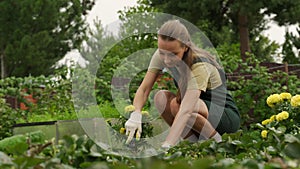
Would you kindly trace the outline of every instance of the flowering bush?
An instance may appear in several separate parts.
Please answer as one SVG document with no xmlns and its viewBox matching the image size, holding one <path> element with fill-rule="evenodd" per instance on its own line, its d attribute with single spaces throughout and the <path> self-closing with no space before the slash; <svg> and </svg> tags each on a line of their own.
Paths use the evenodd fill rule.
<svg viewBox="0 0 300 169">
<path fill-rule="evenodd" d="M 269 118 L 262 121 L 261 123 L 264 127 L 261 133 L 262 138 L 267 138 L 268 132 L 269 131 L 279 130 L 282 132 L 286 132 L 292 134 L 298 134 L 299 132 L 299 117 L 298 113 L 300 109 L 300 95 L 297 95 L 293 96 L 289 93 L 285 92 L 278 94 L 273 94 L 268 97 L 266 101 L 267 105 L 271 108 L 272 108 L 272 114 Z"/>
<path fill-rule="evenodd" d="M 300 157 L 300 153 L 296 153 L 294 152 L 300 150 L 300 142 L 298 142 L 300 137 L 299 114 L 300 106 L 300 102 L 299 95 L 295 95 L 293 96 L 289 93 L 284 92 L 279 94 L 271 94 L 266 100 L 267 105 L 271 108 L 269 118 L 265 119 L 261 123 L 257 123 L 255 126 L 261 130 L 260 134 L 261 136 L 261 145 L 264 153 L 279 156 L 296 158 Z"/>
<path fill-rule="evenodd" d="M 291 100 L 291 106 L 294 107 L 300 107 L 300 95 L 296 95 L 292 97 Z"/>
</svg>

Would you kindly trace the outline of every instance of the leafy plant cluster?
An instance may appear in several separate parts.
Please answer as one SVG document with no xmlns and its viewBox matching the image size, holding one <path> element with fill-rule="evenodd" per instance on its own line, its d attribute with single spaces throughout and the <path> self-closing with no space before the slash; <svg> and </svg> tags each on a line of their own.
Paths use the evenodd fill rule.
<svg viewBox="0 0 300 169">
<path fill-rule="evenodd" d="M 252 131 L 242 131 L 232 134 L 224 134 L 222 143 L 217 143 L 213 140 L 204 140 L 193 144 L 183 141 L 178 145 L 159 155 L 152 157 L 140 159 L 129 158 L 110 153 L 100 147 L 96 144 L 92 140 L 85 136 L 66 136 L 56 144 L 52 141 L 43 140 L 40 132 L 31 133 L 24 135 L 20 135 L 9 137 L 0 141 L 0 167 L 5 169 L 18 168 L 91 168 L 109 168 L 113 169 L 122 168 L 126 169 L 133 168 L 172 168 L 176 169 L 187 168 L 201 168 L 208 169 L 229 168 L 231 169 L 240 168 L 299 168 L 300 163 L 299 158 L 300 134 L 296 135 L 286 134 L 278 140 L 266 140 L 260 136 L 260 132 L 253 126 Z"/>
<path fill-rule="evenodd" d="M 0 139 L 2 139 L 6 137 L 8 137 L 12 135 L 12 126 L 15 124 L 17 115 L 17 111 L 16 111 L 9 106 L 6 102 L 6 101 L 3 96 L 0 95 L 0 118 Z"/>
<path fill-rule="evenodd" d="M 17 123 L 26 123 L 31 122 L 46 121 L 66 119 L 75 119 L 76 115 L 74 111 L 73 104 L 71 97 L 71 81 L 66 77 L 68 70 L 66 69 L 59 69 L 55 75 L 47 77 L 43 76 L 34 77 L 28 76 L 30 77 L 21 78 L 11 77 L 0 80 L 0 85 L 1 107 L 0 112 L 1 116 L 0 131 L 0 138 L 11 135 L 12 126 Z M 7 96 L 8 97 L 16 99 L 17 108 L 13 109 L 6 101 Z M 25 98 L 31 95 L 36 101 L 36 103 L 32 102 L 32 100 Z M 22 102 L 25 106 L 22 110 L 19 106 Z"/>
<path fill-rule="evenodd" d="M 278 94 L 271 94 L 266 100 L 267 104 L 271 110 L 268 118 L 259 123 L 256 124 L 256 127 L 261 129 L 261 137 L 267 142 L 272 143 L 273 147 L 269 146 L 270 150 L 275 146 L 278 152 L 284 152 L 288 156 L 294 158 L 299 158 L 300 147 L 299 147 L 297 139 L 299 138 L 300 134 L 299 110 L 300 108 L 300 94 L 292 95 L 286 92 Z"/>
</svg>

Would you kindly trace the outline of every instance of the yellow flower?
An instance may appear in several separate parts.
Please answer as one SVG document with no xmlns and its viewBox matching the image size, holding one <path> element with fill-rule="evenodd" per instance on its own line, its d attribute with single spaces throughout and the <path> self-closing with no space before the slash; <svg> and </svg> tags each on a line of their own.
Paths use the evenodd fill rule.
<svg viewBox="0 0 300 169">
<path fill-rule="evenodd" d="M 298 95 L 293 96 L 291 99 L 291 106 L 294 107 L 300 107 L 300 95 L 296 94 Z"/>
<path fill-rule="evenodd" d="M 267 138 L 268 131 L 266 130 L 262 130 L 261 134 L 262 138 Z"/>
<path fill-rule="evenodd" d="M 148 111 L 142 111 L 141 114 L 146 116 L 150 116 L 149 115 Z"/>
<path fill-rule="evenodd" d="M 280 96 L 282 100 L 290 100 L 292 96 L 290 93 L 284 92 L 285 93 L 281 93 Z"/>
<path fill-rule="evenodd" d="M 280 113 L 276 115 L 276 121 L 280 121 L 283 120 L 281 114 Z"/>
<path fill-rule="evenodd" d="M 121 127 L 119 132 L 121 133 L 119 134 L 124 134 L 126 130 L 126 129 L 122 127 L 122 129 Z"/>
<path fill-rule="evenodd" d="M 276 120 L 276 115 L 272 115 L 270 118 L 270 122 L 272 122 Z"/>
<path fill-rule="evenodd" d="M 270 95 L 267 99 L 267 101 L 266 101 L 269 107 L 274 107 L 275 104 L 282 101 L 282 100 L 279 94 L 274 94 Z"/>
<path fill-rule="evenodd" d="M 125 108 L 125 112 L 131 112 L 135 110 L 135 107 L 132 105 L 127 106 Z"/>
<path fill-rule="evenodd" d="M 289 115 L 290 114 L 286 111 L 282 111 L 281 113 L 283 120 L 288 119 Z"/>
<path fill-rule="evenodd" d="M 139 141 L 141 136 L 139 132 L 136 132 L 136 140 Z"/>
<path fill-rule="evenodd" d="M 272 121 L 269 119 L 265 119 L 267 120 L 262 121 L 262 125 L 266 125 L 270 123 Z"/>
<path fill-rule="evenodd" d="M 289 117 L 289 113 L 286 111 L 282 111 L 282 112 L 276 115 L 276 121 L 281 121 L 287 119 Z"/>
</svg>

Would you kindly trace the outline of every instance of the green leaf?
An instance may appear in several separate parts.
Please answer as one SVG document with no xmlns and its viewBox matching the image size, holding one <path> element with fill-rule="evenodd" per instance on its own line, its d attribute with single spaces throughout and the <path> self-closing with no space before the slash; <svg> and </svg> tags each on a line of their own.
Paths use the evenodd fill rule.
<svg viewBox="0 0 300 169">
<path fill-rule="evenodd" d="M 296 142 L 292 142 L 294 143 L 288 143 L 285 147 L 283 151 L 286 155 L 292 158 L 299 159 L 300 157 L 300 143 Z"/>
<path fill-rule="evenodd" d="M 12 161 L 10 157 L 4 153 L 2 152 L 0 152 L 0 165 L 5 164 L 12 164 Z"/>
<path fill-rule="evenodd" d="M 20 166 L 24 166 L 24 168 L 30 168 L 42 163 L 46 161 L 47 159 L 43 157 L 39 157 L 35 156 L 36 157 L 18 156 L 20 157 L 15 158 L 13 161 Z"/>
<path fill-rule="evenodd" d="M 202 158 L 204 159 L 199 159 L 194 162 L 193 164 L 193 168 L 199 168 L 203 169 L 210 168 L 211 165 L 213 164 L 214 160 L 209 158 Z"/>
<path fill-rule="evenodd" d="M 272 146 L 269 146 L 266 148 L 269 153 L 272 154 L 277 154 L 278 151 L 276 150 L 277 149 Z"/>
<path fill-rule="evenodd" d="M 223 166 L 227 167 L 225 166 L 229 166 L 235 163 L 235 160 L 232 158 L 223 158 L 225 159 L 221 159 L 218 163 L 217 165 Z"/>
<path fill-rule="evenodd" d="M 69 136 L 65 135 L 64 137 L 63 135 L 63 140 L 65 144 L 65 146 L 70 147 L 75 145 L 75 141 L 73 137 L 71 136 Z"/>
<path fill-rule="evenodd" d="M 243 166 L 244 166 L 250 169 L 259 169 L 260 168 L 258 162 L 256 160 L 250 159 L 246 159 L 242 161 Z"/>
<path fill-rule="evenodd" d="M 236 145 L 242 145 L 243 143 L 241 141 L 237 140 L 233 140 L 231 143 L 231 144 Z"/>
<path fill-rule="evenodd" d="M 83 145 L 86 139 L 83 135 L 82 137 L 79 137 L 76 141 L 76 145 L 79 147 Z"/>
<path fill-rule="evenodd" d="M 256 122 L 255 127 L 258 127 L 260 129 L 265 129 L 265 128 L 261 123 L 257 123 Z"/>
<path fill-rule="evenodd" d="M 284 139 L 284 141 L 290 143 L 294 143 L 295 142 L 300 143 L 300 139 L 297 137 L 291 134 L 285 134 Z"/>
<path fill-rule="evenodd" d="M 284 133 L 286 129 L 285 127 L 278 127 L 277 129 L 273 127 L 271 127 L 267 128 L 271 131 L 273 131 L 277 136 L 283 134 L 284 134 Z"/>
<path fill-rule="evenodd" d="M 279 133 L 285 133 L 286 129 L 286 127 L 285 126 L 281 126 L 276 129 L 279 131 L 281 132 Z"/>
<path fill-rule="evenodd" d="M 84 162 L 80 164 L 80 167 L 83 168 L 87 168 L 91 166 L 93 164 L 90 162 Z"/>
<path fill-rule="evenodd" d="M 89 169 L 109 169 L 108 164 L 104 162 L 95 162 L 91 164 L 90 165 Z M 120 167 L 120 169 L 124 168 L 122 167 Z M 129 168 L 128 166 L 126 169 Z M 84 167 L 83 165 L 82 167 Z M 113 168 L 115 168 L 114 166 Z M 118 168 L 117 166 L 116 168 Z"/>
<path fill-rule="evenodd" d="M 40 142 L 44 141 L 45 137 L 45 135 L 42 131 L 38 130 L 39 131 L 32 132 L 27 134 L 27 136 L 31 139 L 29 140 L 33 143 L 42 143 Z"/>
<path fill-rule="evenodd" d="M 92 150 L 89 154 L 90 156 L 95 157 L 103 157 L 103 155 L 101 153 L 93 151 Z"/>
<path fill-rule="evenodd" d="M 178 151 L 176 152 L 170 156 L 164 157 L 164 160 L 169 160 L 177 158 L 181 156 L 182 154 L 182 152 L 180 151 Z"/>
<path fill-rule="evenodd" d="M 24 153 L 28 148 L 28 144 L 26 142 L 26 137 L 23 135 L 14 135 L 16 136 L 9 137 L 4 139 L 0 141 L 0 151 L 3 151 L 9 154 L 13 154 L 20 155 Z"/>
</svg>

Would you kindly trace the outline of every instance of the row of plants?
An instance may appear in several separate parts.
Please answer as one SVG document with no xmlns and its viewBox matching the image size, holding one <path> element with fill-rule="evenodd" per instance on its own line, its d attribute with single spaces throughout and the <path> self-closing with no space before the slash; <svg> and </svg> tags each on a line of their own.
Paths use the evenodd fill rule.
<svg viewBox="0 0 300 169">
<path fill-rule="evenodd" d="M 226 134 L 222 136 L 223 142 L 217 143 L 212 140 L 205 140 L 192 144 L 185 141 L 165 152 L 154 157 L 139 159 L 128 158 L 123 156 L 115 155 L 101 148 L 92 140 L 86 136 L 66 136 L 56 144 L 51 140 L 43 140 L 43 133 L 39 131 L 5 138 L 0 141 L 0 164 L 1 168 L 87 168 L 97 168 L 101 167 L 110 168 L 144 168 L 145 166 L 163 168 L 194 168 L 198 167 L 205 168 L 286 168 L 299 168 L 300 164 L 300 123 L 298 114 L 300 110 L 300 95 L 291 95 L 290 93 L 283 92 L 283 93 L 270 95 L 265 101 L 268 106 L 270 118 L 264 120 L 258 123 L 251 124 L 248 130 L 241 130 L 233 134 Z M 113 127 L 122 134 L 126 132 L 122 127 L 124 121 L 120 119 Z M 133 110 L 132 106 L 127 106 L 124 111 L 129 114 Z M 148 135 L 142 135 L 142 137 L 151 137 L 151 128 L 149 128 Z M 144 119 L 149 117 L 148 112 L 144 111 Z M 125 138 L 123 141 L 125 147 Z M 146 123 L 150 127 L 154 127 Z"/>
</svg>

